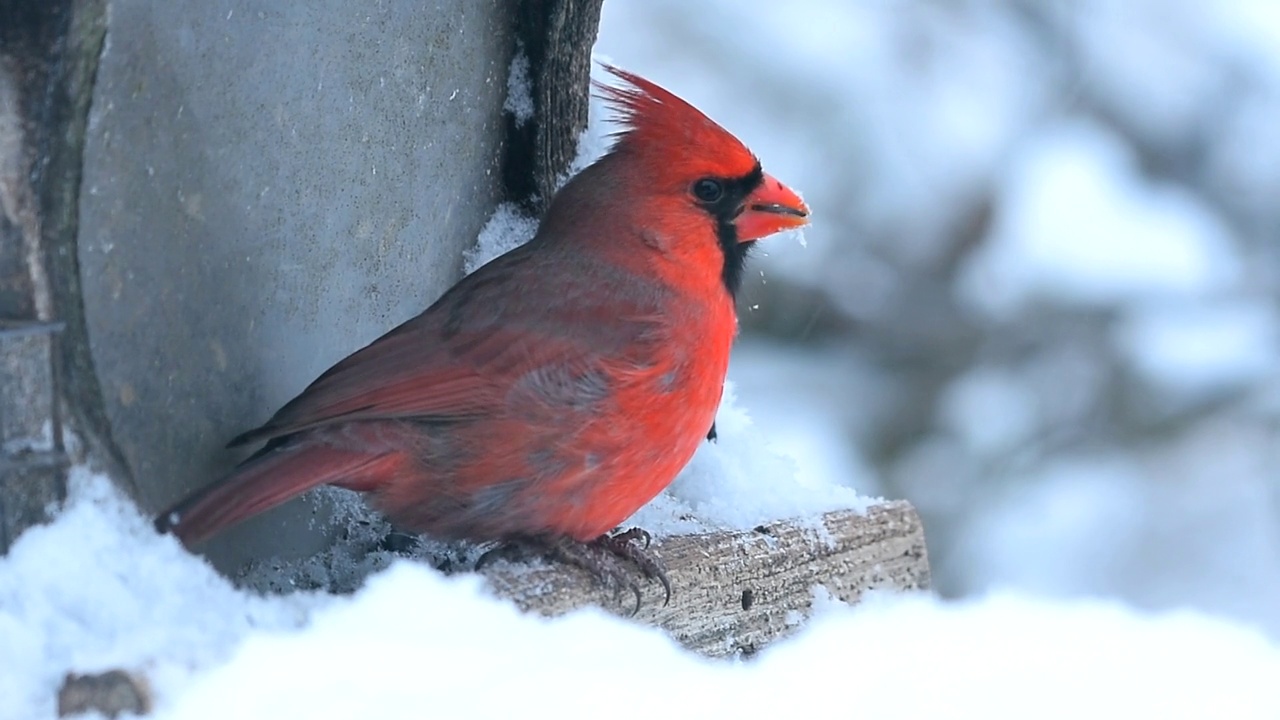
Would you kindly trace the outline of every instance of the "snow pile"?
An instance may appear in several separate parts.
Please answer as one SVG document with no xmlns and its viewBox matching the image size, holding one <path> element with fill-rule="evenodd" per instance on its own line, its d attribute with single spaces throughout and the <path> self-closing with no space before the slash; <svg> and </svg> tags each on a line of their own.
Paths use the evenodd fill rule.
<svg viewBox="0 0 1280 720">
<path fill-rule="evenodd" d="M 507 202 L 499 205 L 479 233 L 476 244 L 464 252 L 464 274 L 469 274 L 493 259 L 527 242 L 534 237 L 538 228 L 538 220 L 525 213 L 514 203 Z"/>
<path fill-rule="evenodd" d="M 738 405 L 733 383 L 726 382 L 724 396 L 716 418 L 718 438 L 701 446 L 690 463 L 664 492 L 634 515 L 627 523 L 643 527 L 656 535 L 663 535 L 719 529 L 748 529 L 781 519 L 812 519 L 825 512 L 844 509 L 861 512 L 879 499 L 860 496 L 838 476 L 799 475 L 794 460 L 778 450 L 753 424 L 747 411 Z"/>
<path fill-rule="evenodd" d="M 1144 616 L 1114 604 L 1098 602 L 1050 603 L 1001 594 L 958 604 L 923 597 L 877 596 L 855 609 L 830 601 L 815 604 L 819 613 L 805 629 L 747 662 L 712 662 L 687 654 L 659 632 L 589 609 L 551 620 L 520 614 L 512 605 L 489 596 L 475 576 L 447 578 L 422 565 L 400 560 L 351 597 L 298 594 L 265 599 L 233 588 L 169 537 L 159 535 L 101 478 L 77 468 L 69 505 L 52 525 L 27 532 L 0 565 L 0 720 L 54 718 L 54 693 L 64 673 L 122 668 L 145 678 L 153 691 L 156 718 L 415 717 L 597 717 L 638 697 L 676 717 L 793 716 L 855 713 L 870 717 L 1074 717 L 1082 716 L 1275 717 L 1280 705 L 1270 683 L 1280 670 L 1280 650 L 1246 627 L 1188 613 Z"/>
<path fill-rule="evenodd" d="M 953 606 L 922 599 L 879 602 L 858 610 L 832 609 L 800 635 L 769 650 L 747 665 L 715 664 L 686 655 L 656 633 L 590 611 L 551 621 L 533 620 L 485 597 L 474 582 L 444 581 L 419 567 L 399 566 L 373 581 L 356 599 L 321 611 L 309 631 L 251 637 L 231 663 L 208 674 L 158 717 L 191 720 L 200 718 L 361 717 L 518 717 L 594 718 L 639 699 L 674 717 L 785 717 L 858 715 L 864 717 L 1275 717 L 1280 701 L 1268 688 L 1280 668 L 1280 651 L 1244 628 L 1190 615 L 1144 618 L 1107 604 L 1048 605 L 1006 596 Z"/>
<path fill-rule="evenodd" d="M 303 593 L 269 600 L 238 592 L 211 568 L 181 548 L 172 537 L 162 536 L 102 477 L 77 466 L 70 474 L 70 499 L 54 524 L 30 529 L 19 537 L 7 556 L 0 558 L 0 679 L 0 718 L 53 717 L 53 692 L 66 670 L 97 671 L 118 667 L 145 672 L 159 692 L 184 684 L 195 669 L 225 660 L 243 636 L 254 630 L 297 628 L 320 599 Z"/>
</svg>

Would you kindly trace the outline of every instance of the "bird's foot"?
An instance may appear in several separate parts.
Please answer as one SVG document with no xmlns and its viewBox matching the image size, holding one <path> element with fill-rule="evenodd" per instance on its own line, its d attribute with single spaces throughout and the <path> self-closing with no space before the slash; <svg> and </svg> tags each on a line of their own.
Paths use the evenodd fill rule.
<svg viewBox="0 0 1280 720">
<path fill-rule="evenodd" d="M 502 560 L 517 564 L 528 561 L 537 556 L 548 554 L 549 541 L 531 538 L 521 538 L 504 542 L 481 554 L 475 563 L 474 569 L 477 573 L 494 561 Z"/>
<path fill-rule="evenodd" d="M 404 556 L 409 556 L 422 547 L 422 540 L 421 536 L 398 530 L 391 529 L 381 538 L 376 549 Z"/>
<path fill-rule="evenodd" d="M 647 580 L 658 580 L 664 590 L 664 605 L 670 604 L 671 588 L 665 566 L 659 558 L 648 551 L 651 540 L 649 533 L 639 528 L 632 528 L 625 531 L 603 535 L 592 541 L 584 543 L 566 537 L 556 538 L 529 538 L 508 542 L 483 554 L 476 563 L 477 572 L 494 560 L 501 559 L 518 562 L 539 554 L 545 557 L 578 567 L 592 574 L 601 584 L 618 592 L 625 588 L 635 596 L 633 615 L 641 608 L 642 593 L 635 579 L 635 569 L 639 570 Z"/>
<path fill-rule="evenodd" d="M 665 566 L 659 558 L 648 551 L 651 541 L 651 535 L 639 527 L 604 535 L 585 544 L 566 538 L 557 541 L 552 549 L 552 557 L 561 561 L 585 569 L 604 585 L 619 591 L 626 588 L 636 597 L 632 615 L 636 614 L 641 607 L 642 595 L 634 573 L 637 568 L 647 580 L 657 580 L 664 588 L 664 606 L 670 604 L 671 588 Z"/>
<path fill-rule="evenodd" d="M 656 580 L 662 585 L 664 592 L 664 606 L 668 605 L 671 597 L 671 585 L 666 571 L 666 567 L 661 558 L 649 552 L 652 538 L 650 533 L 637 526 L 624 531 L 602 536 L 595 541 L 614 555 L 628 560 L 639 568 L 647 580 Z"/>
</svg>

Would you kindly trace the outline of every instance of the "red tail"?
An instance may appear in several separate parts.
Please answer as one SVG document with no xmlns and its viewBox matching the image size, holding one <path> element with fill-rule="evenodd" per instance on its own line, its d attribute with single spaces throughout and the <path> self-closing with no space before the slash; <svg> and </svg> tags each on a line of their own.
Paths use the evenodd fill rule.
<svg viewBox="0 0 1280 720">
<path fill-rule="evenodd" d="M 340 450 L 322 445 L 310 445 L 294 448 L 280 448 L 248 461 L 222 480 L 196 492 L 160 515 L 154 523 L 160 532 L 172 532 L 187 546 L 201 542 L 229 527 L 284 503 L 317 486 L 329 484 L 360 491 L 373 490 L 395 474 L 395 470 L 406 460 L 400 453 L 372 454 Z"/>
</svg>

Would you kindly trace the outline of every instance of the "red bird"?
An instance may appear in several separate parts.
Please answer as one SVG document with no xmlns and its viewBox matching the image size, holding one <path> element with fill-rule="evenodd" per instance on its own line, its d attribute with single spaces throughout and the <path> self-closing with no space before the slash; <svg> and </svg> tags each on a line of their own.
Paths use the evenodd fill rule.
<svg viewBox="0 0 1280 720">
<path fill-rule="evenodd" d="M 263 426 L 234 438 L 228 446 L 267 441 L 265 446 L 231 473 L 160 515 L 155 524 L 191 545 L 325 483 L 361 492 L 397 526 L 443 539 L 539 542 L 572 562 L 597 567 L 604 556 L 628 558 L 653 578 L 655 566 L 627 543 L 635 534 L 607 535 L 674 480 L 713 425 L 737 326 L 734 302 L 748 250 L 757 239 L 807 223 L 808 208 L 796 194 L 763 171 L 757 159 L 740 141 L 677 96 L 632 73 L 607 67 L 624 84 L 598 88 L 619 114 L 623 128 L 609 152 L 566 184 L 555 196 L 535 237 L 461 280 L 426 310 L 329 369 Z"/>
</svg>

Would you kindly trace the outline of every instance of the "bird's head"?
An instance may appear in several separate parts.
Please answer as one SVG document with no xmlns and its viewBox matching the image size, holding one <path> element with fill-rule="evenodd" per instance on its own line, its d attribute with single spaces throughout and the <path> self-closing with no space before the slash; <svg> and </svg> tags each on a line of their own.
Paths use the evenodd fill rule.
<svg viewBox="0 0 1280 720">
<path fill-rule="evenodd" d="M 742 142 L 691 105 L 660 86 L 629 72 L 608 65 L 604 68 L 622 82 L 616 85 L 596 84 L 601 95 L 618 113 L 619 131 L 608 156 L 624 160 L 644 186 L 642 193 L 674 217 L 712 222 L 719 249 L 724 255 L 723 278 L 731 293 L 737 291 L 747 251 L 754 241 L 784 230 L 800 227 L 808 223 L 809 209 L 798 194 L 764 171 L 758 159 Z"/>
</svg>

